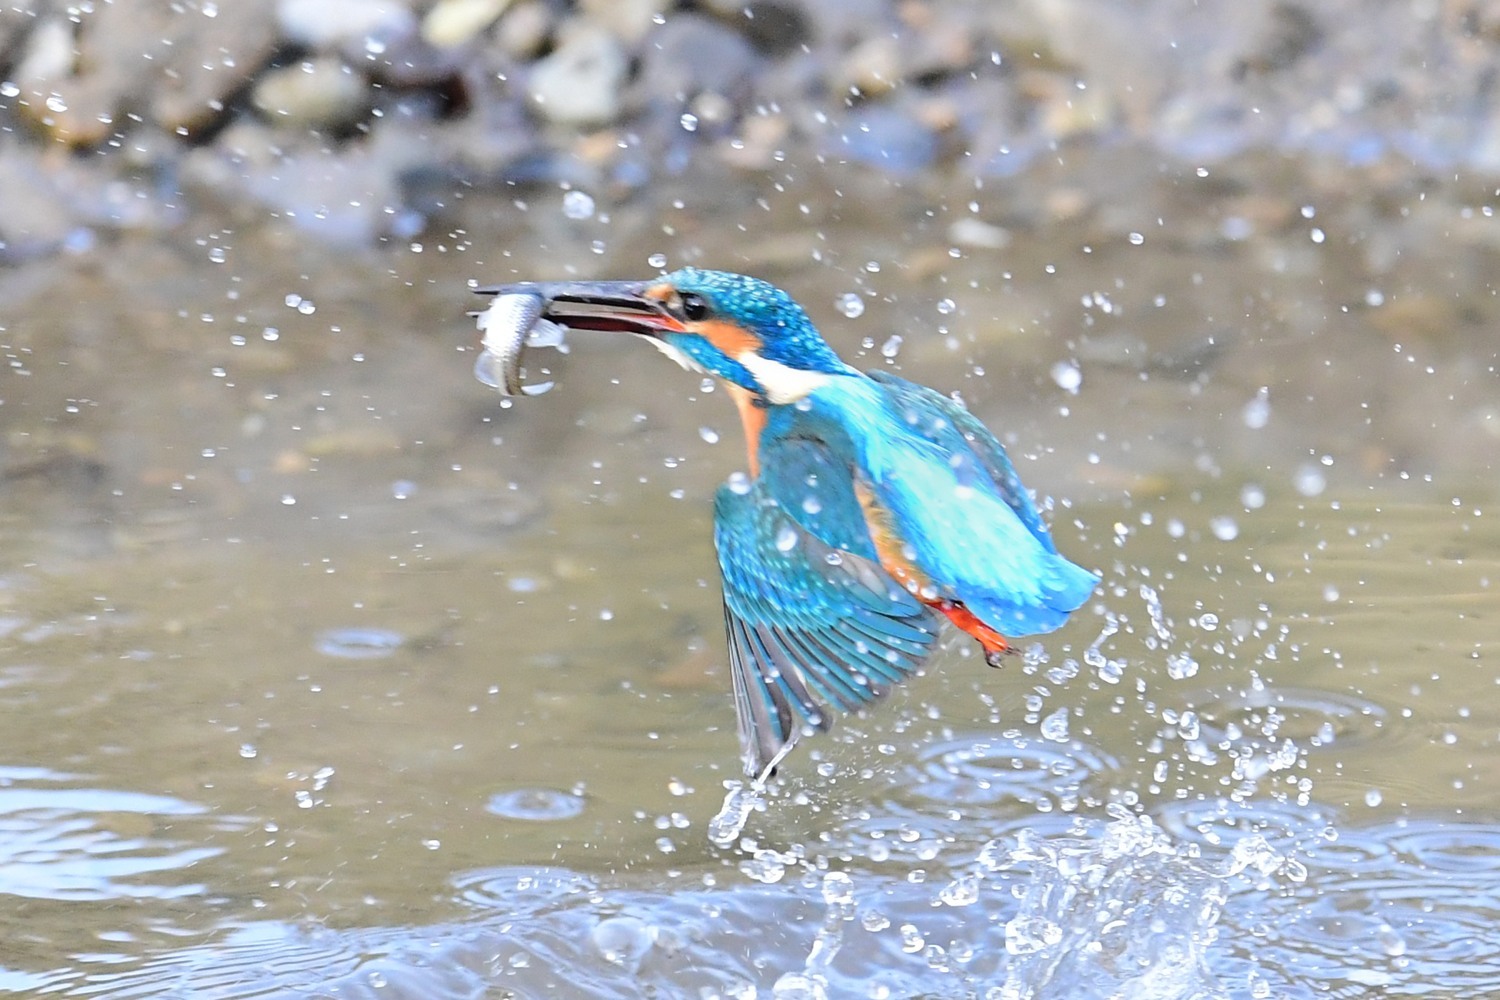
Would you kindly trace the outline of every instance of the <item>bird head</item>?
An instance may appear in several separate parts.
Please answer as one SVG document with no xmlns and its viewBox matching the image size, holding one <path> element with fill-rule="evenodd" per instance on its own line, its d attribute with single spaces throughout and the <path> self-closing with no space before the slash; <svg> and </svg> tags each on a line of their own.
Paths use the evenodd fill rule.
<svg viewBox="0 0 1500 1000">
<path fill-rule="evenodd" d="M 802 308 L 786 292 L 762 280 L 736 273 L 684 268 L 651 281 L 552 282 L 528 283 L 485 288 L 481 292 L 539 294 L 546 302 L 542 317 L 574 329 L 634 333 L 646 337 L 685 368 L 712 374 L 773 404 L 795 402 L 834 376 L 854 373 L 828 346 Z"/>
</svg>

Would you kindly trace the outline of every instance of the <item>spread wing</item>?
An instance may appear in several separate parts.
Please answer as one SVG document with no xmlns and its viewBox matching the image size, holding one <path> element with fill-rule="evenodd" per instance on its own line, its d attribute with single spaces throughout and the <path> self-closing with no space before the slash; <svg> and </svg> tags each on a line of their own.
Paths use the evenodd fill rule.
<svg viewBox="0 0 1500 1000">
<path fill-rule="evenodd" d="M 745 773 L 758 776 L 809 726 L 826 729 L 832 722 L 829 706 L 849 712 L 873 701 L 917 669 L 928 656 L 940 628 L 932 613 L 880 567 L 847 470 L 821 443 L 801 438 L 771 443 L 762 452 L 763 473 L 748 489 L 725 485 L 716 496 L 715 534 L 723 580 L 728 647 Z"/>
</svg>

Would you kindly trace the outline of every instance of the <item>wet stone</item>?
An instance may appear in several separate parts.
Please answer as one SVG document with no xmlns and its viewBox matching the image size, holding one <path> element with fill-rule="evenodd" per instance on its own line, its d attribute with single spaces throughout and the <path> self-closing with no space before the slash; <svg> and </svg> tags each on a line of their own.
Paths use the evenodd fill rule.
<svg viewBox="0 0 1500 1000">
<path fill-rule="evenodd" d="M 534 66 L 527 88 L 529 98 L 539 114 L 552 123 L 577 127 L 597 126 L 613 120 L 620 111 L 620 91 L 629 69 L 627 58 L 619 42 L 605 30 L 576 22 L 559 48 Z"/>
<path fill-rule="evenodd" d="M 553 27 L 553 19 L 550 9 L 538 0 L 522 0 L 513 6 L 499 22 L 495 30 L 495 42 L 499 49 L 512 58 L 519 59 L 531 59 L 540 54 L 550 35 Z"/>
<path fill-rule="evenodd" d="M 665 100 L 692 100 L 701 94 L 714 94 L 731 98 L 745 89 L 762 61 L 748 41 L 732 30 L 708 18 L 692 15 L 680 15 L 672 18 L 649 36 L 642 55 L 642 65 L 637 90 L 647 98 L 656 97 Z"/>
<path fill-rule="evenodd" d="M 232 5 L 202 9 L 161 5 L 145 0 L 123 0 L 98 7 L 79 19 L 75 41 L 71 24 L 61 21 L 46 21 L 31 33 L 18 77 L 22 90 L 21 110 L 56 138 L 74 145 L 96 145 L 120 131 L 123 116 L 145 112 L 169 130 L 194 131 L 222 115 L 229 96 L 239 90 L 270 54 L 275 41 L 274 21 L 261 5 Z"/>
<path fill-rule="evenodd" d="M 353 46 L 363 49 L 370 40 L 384 41 L 411 34 L 416 29 L 416 19 L 408 4 L 386 0 L 279 0 L 275 9 L 280 29 L 286 37 L 300 44 L 315 49 L 324 50 Z"/>
<path fill-rule="evenodd" d="M 367 112 L 372 100 L 365 79 L 336 58 L 324 57 L 275 70 L 263 76 L 254 89 L 252 100 L 257 109 L 275 126 L 295 129 L 332 130 L 350 127 Z"/>
<path fill-rule="evenodd" d="M 674 4 L 667 0 L 580 0 L 579 4 L 589 19 L 605 28 L 625 43 L 633 45 L 639 42 Z"/>
<path fill-rule="evenodd" d="M 731 98 L 745 89 L 761 60 L 745 38 L 710 19 L 692 15 L 679 15 L 672 18 L 651 34 L 643 52 L 636 89 L 644 97 L 659 97 L 676 106 L 672 99 L 689 100 L 706 93 Z"/>
<path fill-rule="evenodd" d="M 421 36 L 427 44 L 443 48 L 463 45 L 473 40 L 495 23 L 511 4 L 512 0 L 440 0 L 422 19 Z"/>
</svg>

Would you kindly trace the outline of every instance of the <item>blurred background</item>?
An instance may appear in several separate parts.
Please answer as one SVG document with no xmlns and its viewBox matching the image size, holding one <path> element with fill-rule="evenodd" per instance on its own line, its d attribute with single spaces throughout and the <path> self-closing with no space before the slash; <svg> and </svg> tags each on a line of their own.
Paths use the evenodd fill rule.
<svg viewBox="0 0 1500 1000">
<path fill-rule="evenodd" d="M 43 996 L 310 997 L 1500 997 L 1500 733 L 1492 718 L 1500 559 L 1495 477 L 1500 458 L 1500 92 L 1500 7 L 1476 1 L 1204 4 L 1175 0 L 277 0 L 11 1 L 0 7 L 0 993 Z M 730 401 L 629 338 L 573 335 L 567 354 L 532 353 L 555 389 L 510 402 L 473 380 L 475 284 L 568 277 L 644 278 L 686 264 L 756 273 L 791 290 L 847 360 L 957 392 L 1005 441 L 1066 554 L 1104 577 L 1070 625 L 995 672 L 956 639 L 888 702 L 801 747 L 734 845 L 717 848 L 705 832 L 739 770 L 711 535 L 712 492 L 745 458 Z"/>
</svg>

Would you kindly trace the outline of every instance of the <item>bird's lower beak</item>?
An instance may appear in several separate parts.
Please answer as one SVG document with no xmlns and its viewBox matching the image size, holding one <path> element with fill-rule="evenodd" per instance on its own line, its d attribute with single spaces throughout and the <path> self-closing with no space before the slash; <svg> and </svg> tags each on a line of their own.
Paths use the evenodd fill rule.
<svg viewBox="0 0 1500 1000">
<path fill-rule="evenodd" d="M 544 299 L 542 318 L 573 329 L 609 332 L 624 332 L 656 336 L 666 332 L 683 330 L 682 324 L 667 312 L 662 300 L 646 294 L 654 283 L 647 281 L 570 281 L 566 282 L 528 282 L 481 287 L 476 292 L 488 295 L 535 295 Z"/>
</svg>

